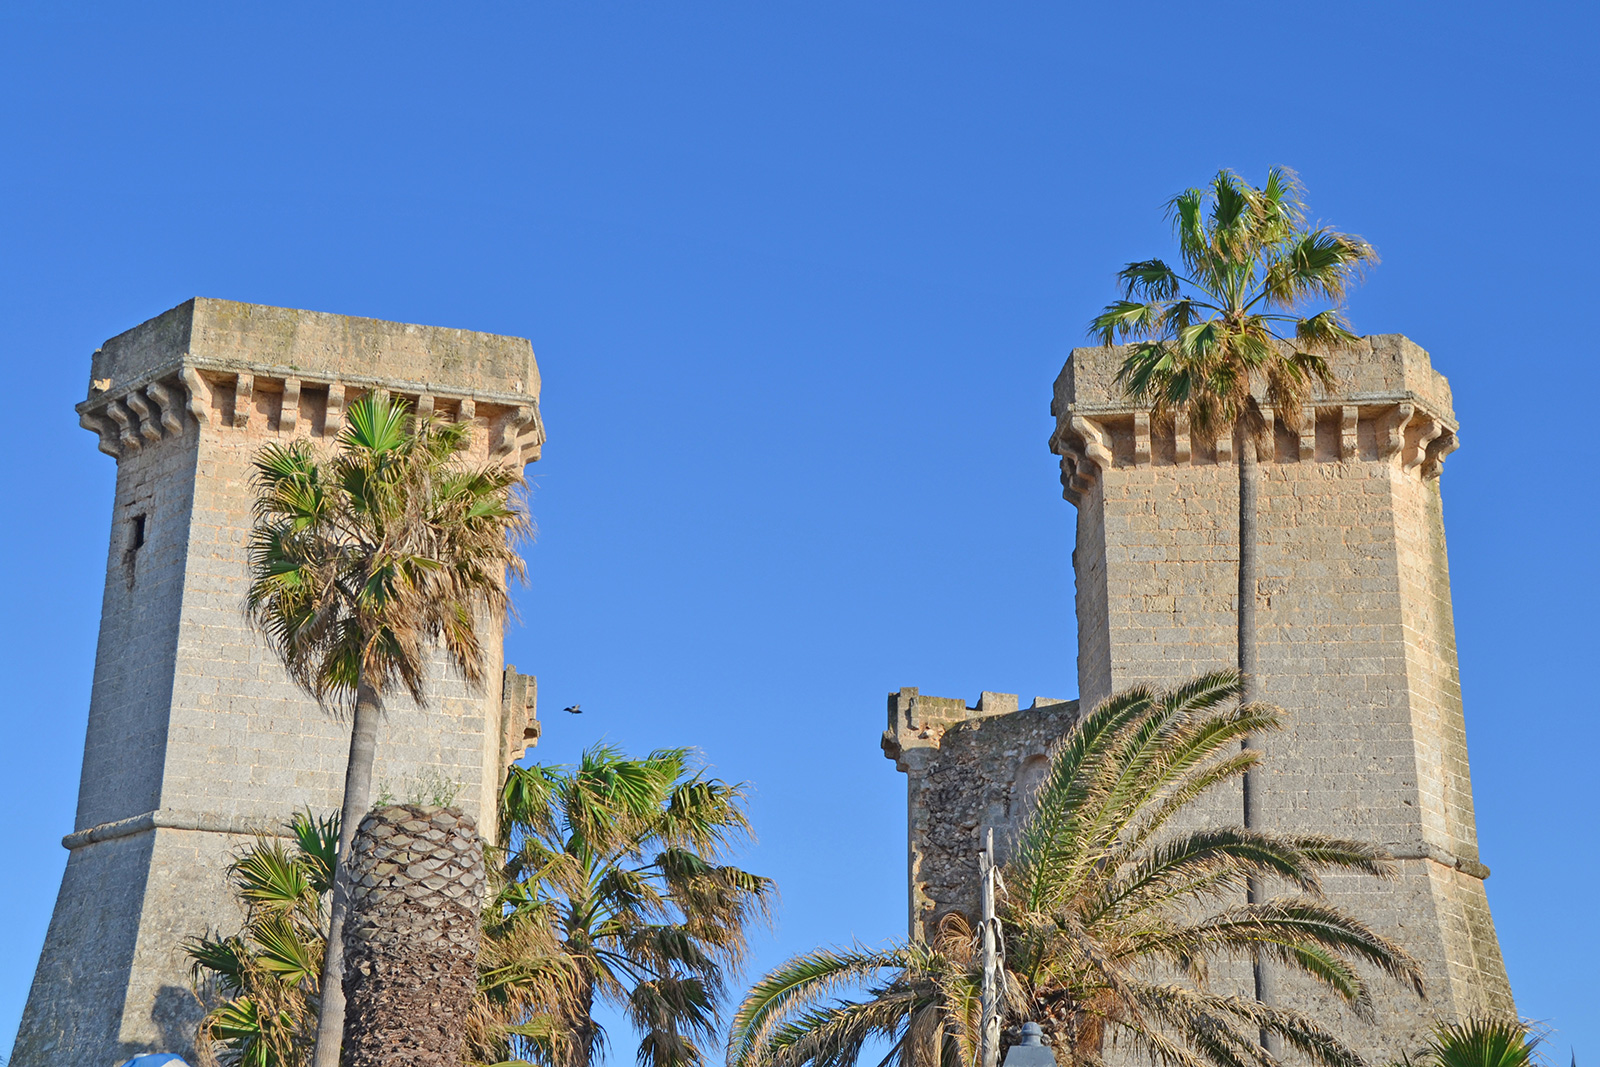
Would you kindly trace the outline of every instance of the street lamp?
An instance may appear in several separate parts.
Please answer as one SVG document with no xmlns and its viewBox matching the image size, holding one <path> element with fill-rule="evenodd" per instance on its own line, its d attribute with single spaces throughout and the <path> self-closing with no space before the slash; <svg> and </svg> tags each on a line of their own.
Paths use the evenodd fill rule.
<svg viewBox="0 0 1600 1067">
<path fill-rule="evenodd" d="M 1056 1067 L 1055 1057 L 1051 1049 L 1042 1044 L 1042 1029 L 1036 1022 L 1028 1021 L 1023 1024 L 1020 1043 L 1009 1048 L 1006 1052 L 1002 1067 Z"/>
</svg>

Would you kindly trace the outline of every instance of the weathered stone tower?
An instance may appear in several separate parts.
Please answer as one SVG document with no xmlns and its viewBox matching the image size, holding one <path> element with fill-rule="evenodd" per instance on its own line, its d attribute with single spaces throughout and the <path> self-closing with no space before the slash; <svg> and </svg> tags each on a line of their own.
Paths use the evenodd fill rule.
<svg viewBox="0 0 1600 1067">
<path fill-rule="evenodd" d="M 295 810 L 338 811 L 349 731 L 298 690 L 243 616 L 252 455 L 264 442 L 298 435 L 332 443 L 347 404 L 368 390 L 385 389 L 445 418 L 474 422 L 477 454 L 520 465 L 537 457 L 544 435 L 538 411 L 539 375 L 528 340 L 196 298 L 109 341 L 94 355 L 89 398 L 78 406 L 82 423 L 118 463 L 104 599 L 75 831 L 64 839 L 70 857 L 12 1057 L 15 1067 L 115 1063 L 143 1051 L 189 1052 L 199 1011 L 181 939 L 239 922 L 223 873 L 231 855 L 255 833 L 277 833 Z M 536 736 L 533 680 L 507 668 L 503 683 L 480 693 L 437 669 L 426 711 L 392 698 L 381 734 L 374 781 L 400 799 L 444 792 L 482 824 L 494 825 L 493 798 L 504 769 Z M 498 661 L 502 650 L 498 632 L 486 643 Z"/>
<path fill-rule="evenodd" d="M 1262 455 L 1258 608 L 1263 694 L 1288 712 L 1289 729 L 1265 739 L 1264 792 L 1270 829 L 1324 832 L 1381 843 L 1397 856 L 1401 877 L 1387 885 L 1353 877 L 1329 879 L 1329 894 L 1405 946 L 1426 965 L 1427 1001 L 1399 992 L 1379 996 L 1370 1022 L 1322 1002 L 1316 1010 L 1376 1063 L 1414 1049 L 1431 1019 L 1514 1007 L 1486 898 L 1475 832 L 1439 489 L 1440 466 L 1458 444 L 1449 388 L 1424 351 L 1402 336 L 1373 336 L 1330 362 L 1341 388 L 1315 400 L 1315 415 L 1295 433 L 1276 423 Z M 1116 348 L 1075 349 L 1055 385 L 1053 451 L 1060 455 L 1065 496 L 1078 508 L 1076 552 L 1079 688 L 1085 708 L 1135 683 L 1166 686 L 1236 662 L 1237 530 L 1236 441 L 1201 439 L 1181 420 L 1164 425 L 1127 400 L 1113 379 L 1126 352 Z M 975 709 L 904 690 L 891 696 L 886 749 L 910 775 L 913 925 L 970 901 L 978 829 L 1014 825 L 1018 777 L 1042 772 L 1044 748 L 1064 709 L 1017 712 L 1015 726 L 1001 722 L 1016 701 L 988 693 Z M 1243 808 L 1237 791 L 1213 797 L 1207 819 L 1237 823 Z M 933 829 L 960 800 L 965 840 L 945 841 Z M 1316 992 L 1290 983 L 1284 1001 L 1311 1008 Z"/>
</svg>

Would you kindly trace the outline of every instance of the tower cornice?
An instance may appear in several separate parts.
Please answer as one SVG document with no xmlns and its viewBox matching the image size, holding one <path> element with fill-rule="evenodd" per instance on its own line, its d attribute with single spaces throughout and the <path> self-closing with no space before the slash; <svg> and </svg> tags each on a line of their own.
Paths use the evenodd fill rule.
<svg viewBox="0 0 1600 1067">
<path fill-rule="evenodd" d="M 1428 353 L 1402 335 L 1372 335 L 1327 359 L 1340 388 L 1314 390 L 1297 427 L 1280 426 L 1264 396 L 1257 397 L 1268 425 L 1257 441 L 1262 459 L 1280 462 L 1336 462 L 1362 459 L 1390 461 L 1421 478 L 1438 477 L 1446 457 L 1460 446 L 1448 381 L 1431 367 Z M 1234 462 L 1237 452 L 1235 434 L 1205 435 L 1193 430 L 1181 414 L 1164 421 L 1154 417 L 1149 408 L 1128 400 L 1116 376 L 1132 346 L 1075 348 L 1056 383 L 1051 411 L 1057 422 L 1049 440 L 1050 450 L 1061 457 L 1063 496 L 1075 505 L 1105 470 L 1113 466 L 1198 465 Z"/>
<path fill-rule="evenodd" d="M 409 399 L 419 413 L 480 422 L 488 432 L 483 450 L 489 457 L 524 464 L 538 458 L 545 436 L 539 405 L 539 378 L 530 343 L 520 338 L 197 298 L 111 340 L 95 353 L 88 398 L 76 405 L 81 425 L 98 435 L 100 450 L 119 459 L 138 449 L 204 425 L 285 436 L 312 433 L 318 425 L 322 436 L 333 437 L 350 400 L 375 389 Z"/>
</svg>

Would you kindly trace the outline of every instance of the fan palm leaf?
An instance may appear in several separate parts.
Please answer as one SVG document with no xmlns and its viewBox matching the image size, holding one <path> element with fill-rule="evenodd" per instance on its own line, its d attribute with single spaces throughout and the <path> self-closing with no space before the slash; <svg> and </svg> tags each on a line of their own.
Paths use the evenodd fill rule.
<svg viewBox="0 0 1600 1067">
<path fill-rule="evenodd" d="M 745 957 L 749 927 L 767 918 L 774 891 L 772 882 L 725 862 L 729 853 L 749 838 L 744 787 L 708 777 L 696 767 L 690 749 L 663 749 L 633 760 L 609 744 L 588 749 L 574 768 L 514 768 L 502 792 L 502 817 L 507 839 L 502 884 L 490 911 L 489 926 L 518 930 L 538 924 L 549 935 L 538 951 L 551 953 L 565 991 L 545 998 L 503 996 L 485 1027 L 481 1059 L 507 1059 L 514 1055 L 541 1067 L 587 1067 L 604 1046 L 605 1034 L 593 1015 L 599 1003 L 621 1008 L 640 1037 L 637 1055 L 641 1067 L 698 1067 L 705 1062 L 705 1046 L 716 1034 L 728 971 Z M 519 953 L 508 952 L 492 978 L 512 990 L 520 966 Z"/>
<path fill-rule="evenodd" d="M 1507 1017 L 1479 1016 L 1452 1023 L 1442 1023 L 1437 1025 L 1421 1052 L 1401 1062 L 1418 1067 L 1532 1067 L 1539 1063 L 1538 1047 L 1543 1040 L 1520 1020 Z"/>
</svg>

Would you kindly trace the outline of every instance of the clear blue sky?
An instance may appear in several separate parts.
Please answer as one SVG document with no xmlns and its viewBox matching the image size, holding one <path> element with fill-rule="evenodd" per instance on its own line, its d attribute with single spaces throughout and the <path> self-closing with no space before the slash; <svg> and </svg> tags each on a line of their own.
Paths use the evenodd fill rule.
<svg viewBox="0 0 1600 1067">
<path fill-rule="evenodd" d="M 1409 334 L 1452 380 L 1465 443 L 1445 471 L 1446 515 L 1480 833 L 1494 913 L 1521 1010 L 1556 1027 L 1555 1059 L 1600 1057 L 1600 921 L 1597 917 L 1594 460 L 1598 21 L 1591 5 L 921 3 L 396 4 L 6 5 L 0 12 L 0 295 L 10 428 L 3 462 L 1 658 L 8 701 L 0 763 L 13 814 L 0 885 L 0 1050 L 9 1049 L 67 853 L 94 652 L 114 466 L 74 418 L 97 343 L 195 294 L 528 336 L 540 358 L 550 443 L 533 473 L 540 533 L 508 658 L 541 679 L 545 760 L 567 760 L 602 735 L 633 749 L 691 743 L 725 776 L 753 782 L 759 843 L 748 864 L 780 880 L 784 906 L 757 964 L 827 941 L 884 939 L 905 929 L 904 782 L 878 751 L 886 691 L 1075 695 L 1070 509 L 1048 450 L 1050 384 L 1124 261 L 1167 251 L 1162 200 L 1227 165 L 1257 177 L 1272 163 L 1300 170 L 1316 214 L 1373 240 L 1385 259 L 1351 305 L 1358 330 Z"/>
</svg>

